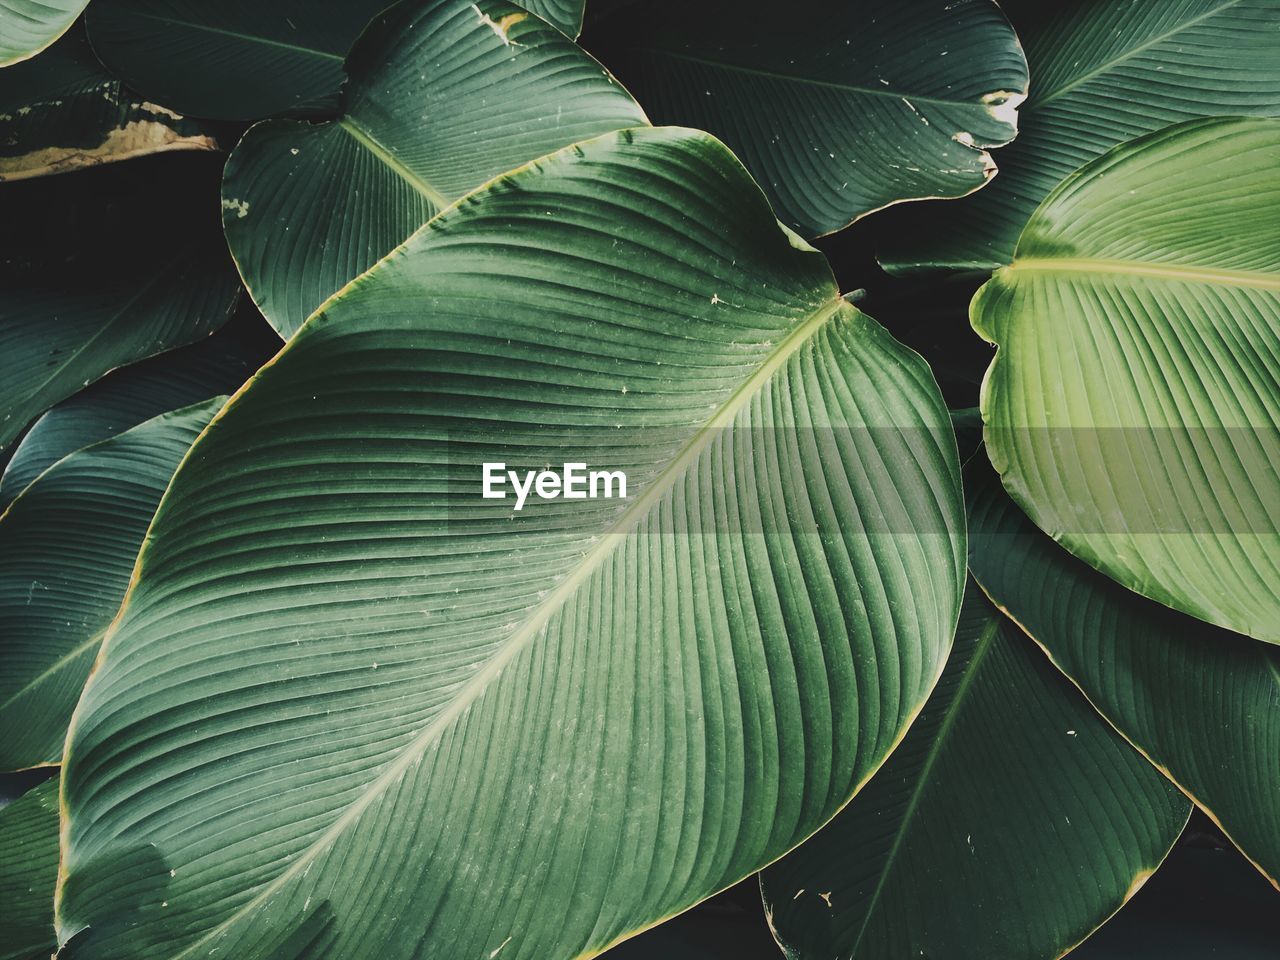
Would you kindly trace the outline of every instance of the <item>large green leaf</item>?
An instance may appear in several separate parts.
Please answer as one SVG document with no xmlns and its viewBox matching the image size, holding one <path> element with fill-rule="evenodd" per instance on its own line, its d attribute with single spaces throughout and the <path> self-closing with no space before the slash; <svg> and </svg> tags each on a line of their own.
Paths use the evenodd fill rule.
<svg viewBox="0 0 1280 960">
<path fill-rule="evenodd" d="M 156 516 L 134 585 L 75 715 L 65 758 L 66 828 L 58 929 L 75 958 L 470 957 L 550 960 L 592 955 L 760 869 L 828 820 L 892 750 L 942 671 L 958 610 L 965 556 L 954 437 L 928 368 L 840 297 L 822 256 L 780 228 L 743 168 L 713 137 L 686 130 L 639 128 L 576 145 L 500 179 L 445 213 L 317 313 L 214 422 L 179 472 Z M 481 463 L 541 466 L 578 458 L 628 475 L 626 497 L 536 501 L 523 508 L 481 497 Z"/>
<path fill-rule="evenodd" d="M 70 32 L 40 57 L 6 71 L 0 81 L 0 182 L 49 174 L 166 151 L 218 149 L 218 141 L 207 126 L 140 99 L 104 70 L 90 49 L 82 29 Z"/>
<path fill-rule="evenodd" d="M 56 776 L 35 787 L 14 802 L 0 809 L 0 909 L 0 960 L 31 960 L 39 956 L 49 957 L 56 944 L 53 922 L 53 895 L 58 863 L 58 780 Z"/>
<path fill-rule="evenodd" d="M 87 4 L 89 0 L 0 0 L 0 67 L 5 67 L 31 58 L 51 45 L 70 28 Z"/>
<path fill-rule="evenodd" d="M 1011 261 L 1019 235 L 1036 208 L 1062 179 L 1117 144 L 1182 120 L 1219 115 L 1280 116 L 1280 0 L 1087 0 L 1059 4 L 1056 15 L 1046 18 L 1037 12 L 1026 30 L 1015 6 L 1010 14 L 1026 45 L 1032 80 L 1030 96 L 1019 112 L 1019 138 L 994 156 L 1000 172 L 990 186 L 975 195 L 953 203 L 923 205 L 895 212 L 893 237 L 881 245 L 880 260 L 890 271 L 937 267 L 994 269 Z"/>
<path fill-rule="evenodd" d="M 1037 641 L 1111 723 L 1203 807 L 1274 883 L 1280 872 L 1280 650 L 1194 620 L 1130 592 L 1069 555 L 1037 530 L 1007 497 L 983 461 L 973 461 L 965 472 L 970 524 L 971 569 L 986 591 Z"/>
<path fill-rule="evenodd" d="M 989 453 L 1009 492 L 1039 526 L 1075 554 L 1137 592 L 1247 636 L 1280 642 L 1280 594 L 1275 590 L 1280 563 L 1280 429 L 1280 130 L 1280 120 L 1240 118 L 1188 122 L 1121 146 L 1069 178 L 1047 199 L 1026 227 L 1013 264 L 998 271 L 975 297 L 970 311 L 975 329 L 1000 348 L 984 382 L 982 407 Z"/>
<path fill-rule="evenodd" d="M 149 420 L 121 434 L 67 456 L 37 477 L 0 516 L 0 710 L 0 770 L 56 763 L 61 755 L 68 721 L 95 658 L 104 631 L 121 604 L 146 529 L 178 463 L 226 398 L 218 398 Z"/>
<path fill-rule="evenodd" d="M 271 324 L 287 339 L 324 300 L 404 240 L 436 212 L 493 177 L 578 140 L 646 122 L 642 112 L 601 66 L 556 30 L 503 0 L 412 0 L 381 17 L 353 51 L 347 65 L 351 73 L 342 120 L 318 126 L 294 121 L 273 121 L 253 127 L 230 157 L 223 189 L 224 229 L 249 291 Z"/>
<path fill-rule="evenodd" d="M 94 49 L 110 70 L 150 100 L 188 115 L 227 120 L 250 120 L 279 114 L 316 115 L 334 109 L 343 79 L 342 62 L 350 47 L 373 16 L 390 4 L 387 0 L 124 0 L 95 0 L 85 20 Z"/>
<path fill-rule="evenodd" d="M 773 201 L 780 218 L 807 236 L 830 234 L 869 212 L 903 200 L 964 195 L 984 186 L 996 167 L 983 148 L 1007 143 L 1017 133 L 1017 108 L 1027 91 L 1027 67 L 1015 33 L 993 0 L 948 4 L 930 0 L 876 0 L 860 3 L 811 0 L 785 4 L 756 2 L 725 9 L 719 5 L 663 0 L 631 9 L 613 20 L 620 49 L 615 68 L 658 123 L 683 123 L 712 131 L 737 152 Z"/>
<path fill-rule="evenodd" d="M 1122 905 L 1160 864 L 1186 823 L 1191 808 L 1184 798 L 1119 737 L 1019 631 L 970 585 L 950 662 L 937 689 L 902 745 L 864 791 L 817 837 L 762 873 L 762 891 L 776 936 L 787 958 L 822 960 L 835 956 L 872 960 L 935 957 L 951 960 L 1037 960 L 1059 956 L 1083 940 Z"/>
<path fill-rule="evenodd" d="M 119 369 L 56 406 L 39 418 L 26 433 L 0 478 L 0 508 L 7 504 L 42 471 L 72 452 L 115 435 L 153 417 L 237 389 L 270 355 L 256 337 L 246 335 L 244 329 L 227 327 L 205 341 Z"/>
</svg>

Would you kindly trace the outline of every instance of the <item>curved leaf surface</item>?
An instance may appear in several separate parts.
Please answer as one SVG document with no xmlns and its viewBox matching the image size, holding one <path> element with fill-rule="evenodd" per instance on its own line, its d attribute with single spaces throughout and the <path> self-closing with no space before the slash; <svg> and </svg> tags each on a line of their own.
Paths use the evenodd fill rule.
<svg viewBox="0 0 1280 960">
<path fill-rule="evenodd" d="M 55 777 L 33 788 L 21 797 L 0 809 L 0 903 L 5 904 L 0 916 L 0 960 L 26 960 L 51 954 L 56 944 L 53 922 L 53 895 L 58 864 L 58 781 Z"/>
<path fill-rule="evenodd" d="M 70 28 L 87 4 L 89 0 L 0 0 L 0 67 L 6 67 L 31 58 L 51 45 Z"/>
<path fill-rule="evenodd" d="M 1103 716 L 1202 807 L 1274 884 L 1280 873 L 1280 650 L 1191 619 L 1127 590 L 1066 553 L 1034 527 L 1005 494 L 985 463 L 974 463 L 966 470 L 971 570 L 983 587 L 1045 650 L 1056 665 L 1078 685 Z"/>
<path fill-rule="evenodd" d="M 199 339 L 225 323 L 240 293 L 233 272 L 213 258 L 205 244 L 180 244 L 177 252 L 164 262 L 138 264 L 134 275 L 60 288 L 37 285 L 9 289 L 0 304 L 0 450 L 7 446 L 35 416 L 117 367 Z"/>
<path fill-rule="evenodd" d="M 186 115 L 224 120 L 251 120 L 282 114 L 301 116 L 333 112 L 344 80 L 342 61 L 368 22 L 390 3 L 384 0 L 222 0 L 95 0 L 85 19 L 93 49 L 110 70 L 149 99 Z"/>
<path fill-rule="evenodd" d="M 535 162 L 462 201 L 325 306 L 220 415 L 184 464 L 158 512 L 132 588 L 74 718 L 65 760 L 66 837 L 58 930 L 80 958 L 348 956 L 555 958 L 589 957 L 760 869 L 826 822 L 890 752 L 936 682 L 949 648 L 963 583 L 963 532 L 954 440 L 936 385 L 923 363 L 840 297 L 823 257 L 780 228 L 746 172 L 720 143 L 700 132 L 646 128 L 607 135 Z M 623 496 L 533 501 L 522 510 L 481 496 L 482 463 L 539 466 L 564 458 L 627 472 Z"/>
<path fill-rule="evenodd" d="M 282 336 L 288 338 L 325 299 L 376 262 L 442 208 L 493 177 L 574 142 L 617 129 L 646 123 L 642 111 L 598 64 L 555 29 L 503 0 L 431 0 L 404 4 L 377 20 L 347 62 L 351 75 L 342 120 L 319 126 L 289 121 L 268 122 L 252 128 L 230 158 L 223 187 L 224 229 L 245 283 L 263 313 Z"/>
<path fill-rule="evenodd" d="M 947 4 L 924 0 L 878 0 L 855 4 L 810 0 L 782 5 L 762 2 L 736 5 L 731 13 L 717 5 L 664 0 L 618 15 L 614 28 L 623 35 L 615 68 L 658 123 L 681 123 L 709 130 L 735 150 L 771 199 L 780 219 L 810 237 L 831 233 L 872 211 L 903 200 L 960 196 L 979 189 L 993 176 L 996 168 L 985 148 L 1007 143 L 1017 132 L 1017 108 L 1027 91 L 1027 66 L 1013 29 L 992 0 Z"/>
<path fill-rule="evenodd" d="M 82 31 L 72 31 L 41 56 L 7 71 L 0 86 L 0 182 L 57 173 L 154 153 L 177 150 L 217 150 L 219 145 L 212 129 L 137 97 L 115 78 L 106 73 L 93 54 Z"/>
<path fill-rule="evenodd" d="M 226 398 L 218 398 L 154 418 L 115 437 L 66 456 L 35 479 L 0 516 L 0 748 L 0 770 L 56 763 L 61 756 L 68 721 L 97 653 L 103 633 L 121 604 L 144 533 L 179 462 Z"/>
<path fill-rule="evenodd" d="M 1024 31 L 1016 6 L 1010 13 L 1027 47 L 1032 79 L 1030 96 L 1021 109 L 1018 139 L 995 155 L 1000 173 L 985 190 L 955 203 L 922 205 L 895 212 L 893 237 L 882 244 L 879 259 L 890 272 L 938 268 L 991 270 L 1011 262 L 1019 235 L 1039 204 L 1070 173 L 1120 143 L 1183 120 L 1220 115 L 1280 116 L 1280 2 L 1276 0 L 1087 0 L 1059 5 L 1058 13 Z"/>
<path fill-rule="evenodd" d="M 1000 348 L 983 384 L 982 407 L 989 454 L 1011 495 L 1039 526 L 1075 554 L 1136 592 L 1237 632 L 1280 643 L 1280 600 L 1274 588 L 1280 573 L 1280 485 L 1273 465 L 1280 460 L 1280 248 L 1280 121 L 1244 118 L 1188 122 L 1121 146 L 1065 182 L 1041 206 L 1023 234 L 1013 265 L 1001 269 L 976 295 L 970 309 L 975 330 Z"/>
<path fill-rule="evenodd" d="M 838 956 L 882 960 L 924 956 L 963 960 L 1037 960 L 1064 955 L 1121 907 L 1160 864 L 1185 825 L 1191 808 L 1185 799 L 1099 717 L 1087 702 L 971 584 L 950 661 L 936 691 L 900 748 L 855 800 L 811 841 L 762 873 L 762 891 L 776 936 L 787 958 L 805 960 Z"/>
<path fill-rule="evenodd" d="M 26 433 L 0 477 L 0 506 L 8 503 L 45 469 L 69 454 L 117 434 L 162 413 L 235 391 L 270 355 L 258 342 L 226 327 L 208 340 L 117 370 L 51 409 L 37 420 Z"/>
<path fill-rule="evenodd" d="M 527 0 L 519 5 L 556 27 L 571 38 L 576 38 L 581 33 L 585 9 L 585 0 Z"/>
</svg>

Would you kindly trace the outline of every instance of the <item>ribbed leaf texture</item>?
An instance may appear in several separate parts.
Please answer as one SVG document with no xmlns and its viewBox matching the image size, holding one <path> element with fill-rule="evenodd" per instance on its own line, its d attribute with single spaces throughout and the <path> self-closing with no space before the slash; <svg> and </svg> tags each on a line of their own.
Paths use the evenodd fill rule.
<svg viewBox="0 0 1280 960">
<path fill-rule="evenodd" d="M 383 0 L 135 0 L 94 0 L 85 20 L 93 48 L 112 73 L 148 99 L 185 115 L 223 120 L 252 120 L 275 115 L 320 115 L 333 112 L 344 77 L 342 61 L 368 22 L 389 3 Z"/>
<path fill-rule="evenodd" d="M 970 309 L 975 330 L 1000 348 L 984 383 L 982 407 L 989 454 L 1008 491 L 1039 527 L 1080 557 L 1134 591 L 1233 631 L 1280 643 L 1280 599 L 1274 589 L 1280 567 L 1280 482 L 1273 467 L 1280 459 L 1280 255 L 1280 120 L 1240 118 L 1192 121 L 1118 147 L 1064 182 L 1039 209 L 1022 235 L 1013 264 L 1000 270 L 976 295 Z"/>
<path fill-rule="evenodd" d="M 0 0 L 0 67 L 5 67 L 31 58 L 52 44 L 67 31 L 86 6 L 88 0 Z"/>
<path fill-rule="evenodd" d="M 58 781 L 56 777 L 34 788 L 15 801 L 0 809 L 0 901 L 5 905 L 0 914 L 0 960 L 32 960 L 35 956 L 49 956 L 56 945 L 53 924 L 52 896 L 58 865 Z"/>
<path fill-rule="evenodd" d="M 82 30 L 77 28 L 35 59 L 5 71 L 0 87 L 0 182 L 70 171 L 150 154 L 179 150 L 215 150 L 220 145 L 209 126 L 143 100 L 104 70 L 94 55 Z"/>
<path fill-rule="evenodd" d="M 966 470 L 966 492 L 969 503 L 971 569 L 985 590 L 1023 626 L 1111 723 L 1201 806 L 1275 885 L 1280 874 L 1280 650 L 1202 623 L 1126 590 L 1071 556 L 1036 529 L 1006 495 L 984 461 L 975 459 Z"/>
<path fill-rule="evenodd" d="M 67 814 L 58 925 L 68 956 L 83 958 L 491 957 L 546 960 L 591 956 L 760 869 L 826 822 L 890 753 L 934 685 L 947 657 L 963 585 L 964 543 L 954 435 L 926 365 L 840 297 L 822 256 L 780 228 L 744 170 L 723 146 L 702 132 L 642 128 L 579 144 L 496 181 L 443 215 L 323 308 L 219 416 L 179 472 L 158 512 L 132 589 L 74 718 L 64 765 Z M 540 467 L 569 451 L 629 477 L 625 498 L 513 502 L 481 499 L 481 463 L 499 460 Z"/>
<path fill-rule="evenodd" d="M 1120 143 L 1183 120 L 1220 115 L 1280 116 L 1280 0 L 1084 0 L 1059 5 L 1059 12 L 1042 25 L 1023 30 L 1015 8 L 1011 14 L 1026 46 L 1032 79 L 1030 96 L 1019 112 L 1019 134 L 1013 144 L 994 153 L 1000 174 L 982 192 L 955 203 L 927 205 L 895 211 L 893 237 L 882 244 L 879 259 L 891 272 L 922 268 L 994 269 L 1011 261 L 1019 235 L 1039 203 L 1070 173 Z"/>
<path fill-rule="evenodd" d="M 226 398 L 220 398 L 160 416 L 119 435 L 64 457 L 34 480 L 0 516 L 0 732 L 0 769 L 17 769 L 60 761 L 68 721 L 91 668 L 104 632 L 122 601 L 139 547 L 157 505 L 179 462 Z"/>
<path fill-rule="evenodd" d="M 598 63 L 555 29 L 503 0 L 410 0 L 378 18 L 347 61 L 351 76 L 341 120 L 320 126 L 291 121 L 268 122 L 252 128 L 230 158 L 223 188 L 224 224 L 228 241 L 252 296 L 275 329 L 287 339 L 325 299 L 378 260 L 441 209 L 489 179 L 578 140 L 647 122 L 638 106 Z"/>
<path fill-rule="evenodd" d="M 799 960 L 822 960 L 836 956 L 867 960 L 936 957 L 952 960 L 1033 960 L 1064 955 L 1122 906 L 1161 863 L 1187 821 L 1191 804 L 1099 717 L 1084 698 L 1040 654 L 1032 643 L 971 584 L 949 664 L 925 711 L 883 769 L 840 815 L 813 839 L 761 874 L 766 911 L 785 956 Z"/>
<path fill-rule="evenodd" d="M 957 197 L 979 189 L 994 175 L 995 165 L 984 148 L 1005 144 L 1017 133 L 1017 107 L 1027 93 L 1027 65 L 1014 31 L 993 1 L 942 4 L 933 0 L 874 0 L 858 3 L 811 0 L 783 4 L 760 2 L 724 6 L 662 0 L 632 7 L 617 18 L 619 74 L 657 122 L 685 124 L 710 130 L 736 151 L 770 197 L 781 219 L 808 237 L 835 232 L 865 214 L 899 201 L 929 197 Z"/>
</svg>

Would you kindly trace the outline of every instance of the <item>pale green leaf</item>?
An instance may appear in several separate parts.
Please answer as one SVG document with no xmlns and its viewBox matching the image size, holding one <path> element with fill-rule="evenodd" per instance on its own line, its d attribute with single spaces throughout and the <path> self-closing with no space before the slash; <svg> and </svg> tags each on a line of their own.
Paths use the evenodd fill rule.
<svg viewBox="0 0 1280 960">
<path fill-rule="evenodd" d="M 743 168 L 719 142 L 696 131 L 642 128 L 583 142 L 503 177 L 445 213 L 317 313 L 215 421 L 179 472 L 155 519 L 134 586 L 77 710 L 64 762 L 67 808 L 58 930 L 76 958 L 485 958 L 553 960 L 592 956 L 760 869 L 826 822 L 890 753 L 934 685 L 947 657 L 963 585 L 964 545 L 955 443 L 936 385 L 923 363 L 840 297 L 823 257 L 779 226 Z M 626 497 L 535 501 L 524 508 L 480 497 L 482 462 L 541 467 L 575 452 L 596 467 L 627 471 Z"/>
<path fill-rule="evenodd" d="M 493 177 L 561 147 L 612 130 L 646 123 L 643 113 L 606 71 L 561 33 L 504 0 L 411 0 L 382 16 L 361 39 L 347 62 L 351 76 L 341 120 L 318 126 L 294 121 L 271 121 L 253 127 L 230 157 L 223 189 L 224 226 L 229 243 L 251 295 L 276 330 L 287 339 L 323 301 L 405 239 L 436 212 Z"/>
<path fill-rule="evenodd" d="M 89 0 L 0 0 L 0 67 L 6 67 L 31 58 L 51 45 L 70 28 L 87 4 Z"/>
<path fill-rule="evenodd" d="M 1280 241 L 1280 120 L 1241 118 L 1191 121 L 1121 146 L 1084 168 L 1053 192 L 1026 226 L 1013 265 L 1001 269 L 976 295 L 970 309 L 975 330 L 999 348 L 983 386 L 982 407 L 989 454 L 1011 495 L 1038 526 L 1075 554 L 1134 591 L 1236 632 L 1280 643 L 1280 477 Z"/>
</svg>

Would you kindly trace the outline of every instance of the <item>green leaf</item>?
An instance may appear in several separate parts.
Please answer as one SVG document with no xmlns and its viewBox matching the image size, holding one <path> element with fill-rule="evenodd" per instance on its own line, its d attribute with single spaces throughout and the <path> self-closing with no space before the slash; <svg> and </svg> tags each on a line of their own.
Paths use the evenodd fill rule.
<svg viewBox="0 0 1280 960">
<path fill-rule="evenodd" d="M 555 26 L 570 38 L 576 38 L 582 30 L 585 7 L 585 0 L 527 0 L 519 5 Z"/>
<path fill-rule="evenodd" d="M 979 291 L 970 307 L 974 328 L 1000 348 L 984 382 L 982 405 L 989 454 L 1010 493 L 1040 528 L 1081 558 L 1138 593 L 1239 633 L 1280 643 L 1280 597 L 1274 588 L 1280 563 L 1280 483 L 1273 465 L 1280 460 L 1280 353 L 1275 349 L 1280 328 L 1280 121 L 1241 118 L 1191 121 L 1121 146 L 1065 181 L 1036 212 L 1018 244 L 1017 257 Z"/>
<path fill-rule="evenodd" d="M 1019 235 L 1038 205 L 1070 173 L 1120 143 L 1183 120 L 1220 115 L 1280 116 L 1280 0 L 1086 0 L 1061 4 L 1051 18 L 1037 17 L 1026 30 L 1015 6 L 1010 13 L 1026 46 L 1032 79 L 1030 96 L 1019 112 L 1019 136 L 1013 144 L 995 154 L 1000 173 L 982 192 L 956 202 L 908 208 L 895 212 L 893 236 L 881 245 L 879 260 L 890 272 L 936 268 L 992 270 L 1011 261 Z"/>
<path fill-rule="evenodd" d="M 291 121 L 273 121 L 252 127 L 229 159 L 223 189 L 224 229 L 245 283 L 262 312 L 282 336 L 288 338 L 325 299 L 376 262 L 442 208 L 497 175 L 574 142 L 617 129 L 646 123 L 643 113 L 599 64 L 557 31 L 505 1 L 415 0 L 386 13 L 362 38 L 347 63 L 352 76 L 341 120 L 319 126 Z"/>
<path fill-rule="evenodd" d="M 5 907 L 0 913 L 0 960 L 29 960 L 37 956 L 49 956 L 57 944 L 53 924 L 53 896 L 58 864 L 58 779 L 54 777 L 35 787 L 18 799 L 0 809 L 0 901 Z"/>
<path fill-rule="evenodd" d="M 251 120 L 282 114 L 300 116 L 332 112 L 344 79 L 341 63 L 365 25 L 388 4 L 388 0 L 104 0 L 94 0 L 85 20 L 94 50 L 111 71 L 150 100 L 187 115 L 225 120 Z"/>
<path fill-rule="evenodd" d="M 983 587 L 1045 650 L 1056 665 L 1077 684 L 1102 715 L 1201 806 L 1274 884 L 1280 876 L 1280 721 L 1280 650 L 1194 620 L 1124 589 L 1066 553 L 1036 529 L 1004 493 L 983 458 L 967 468 L 971 569 Z"/>
<path fill-rule="evenodd" d="M 214 422 L 173 481 L 141 557 L 138 577 L 77 710 L 64 763 L 68 812 L 59 930 L 76 957 L 187 958 L 486 957 L 551 960 L 590 956 L 755 872 L 818 829 L 883 761 L 925 700 L 945 662 L 963 585 L 964 543 L 954 435 L 926 365 L 840 297 L 823 256 L 780 228 L 746 172 L 720 143 L 698 131 L 640 128 L 581 143 L 505 176 L 446 212 L 316 314 Z M 564 459 L 627 472 L 625 497 L 513 502 L 481 499 L 482 463 L 539 466 Z"/>
<path fill-rule="evenodd" d="M 0 67 L 6 67 L 29 59 L 47 48 L 68 30 L 85 8 L 89 0 L 0 0 Z"/>
<path fill-rule="evenodd" d="M 73 177 L 34 179 L 6 186 L 0 193 L 0 222 L 10 229 L 0 234 L 0 422 L 0 452 L 9 446 L 34 418 L 116 368 L 201 339 L 224 325 L 240 297 L 240 287 L 218 226 L 215 179 L 204 180 L 201 174 L 217 174 L 221 158 L 191 153 L 116 164 Z"/>
<path fill-rule="evenodd" d="M 7 290 L 0 304 L 0 451 L 16 438 L 31 419 L 118 366 L 192 342 L 218 328 L 227 318 L 238 295 L 233 276 L 229 276 L 203 245 L 178 244 L 178 252 L 160 263 L 140 263 L 132 276 L 55 290 L 41 285 Z"/>
<path fill-rule="evenodd" d="M 1164 859 L 1186 822 L 1191 808 L 1184 798 L 1119 737 L 1019 631 L 970 585 L 948 668 L 924 712 L 885 766 L 843 812 L 814 839 L 762 873 L 762 891 L 775 935 L 788 959 L 941 957 L 950 960 L 1025 960 L 1060 956 L 1084 939 L 1129 899 Z"/>
<path fill-rule="evenodd" d="M 1027 94 L 1027 66 L 1013 29 L 992 0 L 946 4 L 932 0 L 880 0 L 856 4 L 817 0 L 786 4 L 755 2 L 732 7 L 663 0 L 639 6 L 615 18 L 620 57 L 607 59 L 657 121 L 707 128 L 735 150 L 768 194 L 780 218 L 806 236 L 826 235 L 877 209 L 912 198 L 961 196 L 981 188 L 996 172 L 986 148 L 1006 143 L 1017 133 L 1017 107 Z"/>
<path fill-rule="evenodd" d="M 26 433 L 0 478 L 0 506 L 7 504 L 42 471 L 72 452 L 115 435 L 157 415 L 235 390 L 270 356 L 256 340 L 228 327 L 206 340 L 117 370 L 46 412 Z"/>
<path fill-rule="evenodd" d="M 92 52 L 81 29 L 67 34 L 40 57 L 6 71 L 0 89 L 0 182 L 69 171 L 154 153 L 178 150 L 216 150 L 220 145 L 209 127 L 142 100 L 104 71 Z"/>
<path fill-rule="evenodd" d="M 0 769 L 9 770 L 59 762 L 67 724 L 98 650 L 103 633 L 119 607 L 147 527 L 177 465 L 226 398 L 217 398 L 158 417 L 62 459 L 36 478 L 0 516 L 0 726 L 7 732 L 0 742 Z"/>
</svg>

